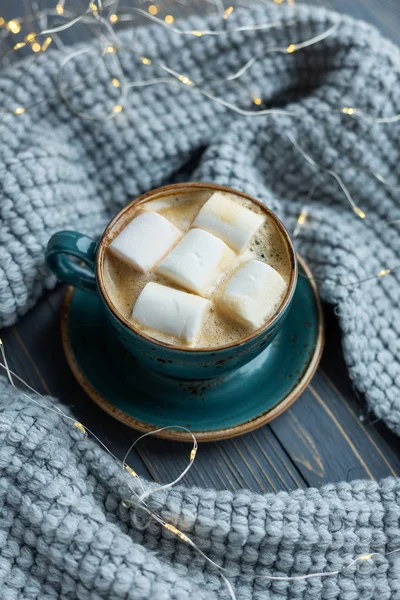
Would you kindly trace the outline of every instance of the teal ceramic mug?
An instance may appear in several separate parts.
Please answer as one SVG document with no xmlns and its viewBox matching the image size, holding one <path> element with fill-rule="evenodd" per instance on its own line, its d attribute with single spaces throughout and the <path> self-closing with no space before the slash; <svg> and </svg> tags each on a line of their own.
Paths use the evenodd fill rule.
<svg viewBox="0 0 400 600">
<path fill-rule="evenodd" d="M 251 361 L 267 348 L 277 334 L 289 310 L 297 282 L 297 262 L 295 252 L 288 232 L 275 214 L 252 197 L 233 189 L 213 184 L 199 183 L 186 183 L 166 186 L 147 193 L 136 199 L 121 210 L 108 225 L 98 243 L 85 235 L 74 231 L 61 231 L 52 236 L 46 249 L 46 261 L 51 270 L 64 282 L 98 295 L 101 300 L 110 330 L 127 350 L 146 368 L 168 376 L 180 379 L 200 380 L 214 378 L 238 368 Z M 200 349 L 169 345 L 148 336 L 139 330 L 129 321 L 119 314 L 113 305 L 104 283 L 103 265 L 106 248 L 116 234 L 117 225 L 130 210 L 133 204 L 138 205 L 151 200 L 160 199 L 167 196 L 207 190 L 230 192 L 250 200 L 261 206 L 278 227 L 287 245 L 291 268 L 291 274 L 287 293 L 278 311 L 259 329 L 240 341 L 215 348 Z M 84 267 L 76 259 L 84 263 Z"/>
</svg>

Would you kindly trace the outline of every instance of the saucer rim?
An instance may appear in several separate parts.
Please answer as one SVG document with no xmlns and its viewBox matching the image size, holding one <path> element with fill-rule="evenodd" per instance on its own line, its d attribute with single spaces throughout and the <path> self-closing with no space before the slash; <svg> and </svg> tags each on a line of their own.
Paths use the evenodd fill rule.
<svg viewBox="0 0 400 600">
<path fill-rule="evenodd" d="M 192 431 L 198 441 L 209 442 L 233 438 L 250 432 L 272 421 L 288 409 L 308 386 L 318 367 L 325 344 L 325 328 L 322 304 L 318 292 L 316 284 L 310 269 L 302 257 L 297 253 L 297 260 L 305 273 L 316 303 L 317 313 L 317 337 L 313 352 L 301 378 L 287 395 L 283 398 L 273 407 L 253 418 L 235 426 L 208 431 Z M 155 431 L 157 427 L 128 415 L 114 406 L 100 395 L 86 378 L 84 373 L 78 364 L 68 334 L 68 320 L 70 307 L 75 288 L 68 285 L 64 299 L 61 314 L 61 339 L 67 362 L 75 378 L 79 384 L 92 400 L 103 410 L 115 419 L 132 428 L 143 433 Z M 169 429 L 153 435 L 160 438 L 175 441 L 192 442 L 193 438 L 190 434 L 182 430 L 178 431 Z"/>
</svg>

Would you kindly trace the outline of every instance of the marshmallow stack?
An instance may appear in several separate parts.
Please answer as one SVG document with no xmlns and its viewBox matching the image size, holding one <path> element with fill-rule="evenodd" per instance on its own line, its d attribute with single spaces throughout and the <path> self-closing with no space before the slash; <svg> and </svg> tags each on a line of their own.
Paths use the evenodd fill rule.
<svg viewBox="0 0 400 600">
<path fill-rule="evenodd" d="M 233 320 L 253 330 L 257 329 L 274 313 L 286 287 L 284 279 L 270 266 L 257 260 L 246 260 L 243 253 L 253 236 L 266 220 L 266 215 L 258 213 L 237 203 L 229 194 L 216 192 L 203 205 L 187 233 L 182 232 L 165 218 L 153 210 L 163 208 L 151 202 L 115 237 L 109 248 L 139 271 L 146 273 L 152 272 L 166 279 L 171 286 L 153 282 L 147 283 L 136 300 L 132 313 L 132 319 L 141 329 L 167 334 L 191 346 L 195 343 L 212 303 L 209 298 L 214 293 L 216 308 Z M 229 276 L 220 284 L 227 272 Z"/>
</svg>

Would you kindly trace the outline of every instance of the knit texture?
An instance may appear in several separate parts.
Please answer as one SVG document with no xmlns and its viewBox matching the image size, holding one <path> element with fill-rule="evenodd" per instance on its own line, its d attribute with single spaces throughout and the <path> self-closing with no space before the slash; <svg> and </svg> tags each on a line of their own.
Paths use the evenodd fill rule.
<svg viewBox="0 0 400 600">
<path fill-rule="evenodd" d="M 21 397 L 1 377 L 0 432 L 2 445 L 0 453 L 0 596 L 3 600 L 105 599 L 110 600 L 227 600 L 229 594 L 216 570 L 206 564 L 203 558 L 153 521 L 144 532 L 135 527 L 132 510 L 124 507 L 124 499 L 131 496 L 120 469 L 95 443 L 84 440 L 81 432 L 55 413 L 40 409 Z M 395 600 L 400 598 L 400 553 L 355 565 L 338 576 L 291 582 L 267 582 L 262 575 L 293 576 L 315 572 L 340 570 L 360 554 L 374 552 L 385 553 L 400 547 L 400 481 L 392 478 L 381 482 L 363 481 L 327 485 L 320 490 L 312 489 L 261 495 L 245 491 L 234 492 L 179 488 L 158 492 L 151 500 L 152 508 L 189 535 L 208 556 L 227 570 L 239 600 L 292 599 Z"/>
<path fill-rule="evenodd" d="M 110 217 L 131 198 L 154 187 L 175 181 L 210 181 L 236 187 L 266 202 L 292 230 L 315 181 L 318 185 L 310 209 L 311 216 L 297 243 L 319 279 L 322 297 L 334 305 L 342 329 L 344 354 L 354 385 L 364 393 L 370 407 L 395 431 L 400 432 L 399 272 L 355 287 L 345 285 L 397 265 L 400 247 L 399 229 L 384 222 L 400 220 L 400 208 L 394 192 L 371 175 L 376 172 L 394 187 L 400 186 L 398 124 L 383 125 L 342 114 L 342 106 L 354 106 L 375 118 L 400 113 L 400 51 L 366 24 L 343 16 L 338 31 L 325 41 L 292 54 L 268 52 L 235 83 L 217 83 L 257 54 L 311 38 L 338 21 L 338 14 L 299 5 L 294 19 L 291 7 L 273 6 L 257 12 L 234 10 L 227 27 L 272 21 L 280 25 L 269 30 L 198 38 L 179 36 L 157 26 L 137 31 L 134 52 L 119 51 L 124 76 L 133 81 L 161 75 L 155 63 L 143 66 L 139 56 L 158 57 L 194 81 L 207 80 L 206 89 L 240 106 L 256 109 L 249 96 L 260 96 L 267 106 L 294 111 L 297 116 L 243 117 L 204 97 L 198 90 L 178 83 L 131 89 L 123 111 L 110 121 L 90 121 L 75 117 L 55 93 L 63 53 L 49 50 L 32 65 L 25 61 L 2 73 L 0 80 L 0 105 L 10 109 L 38 105 L 20 116 L 5 112 L 0 124 L 0 324 L 11 325 L 55 282 L 44 266 L 44 249 L 51 234 L 67 227 L 98 237 Z M 208 599 L 228 597 L 219 575 L 183 543 L 153 523 L 144 533 L 134 528 L 131 513 L 120 502 L 127 494 L 120 471 L 102 451 L 54 414 L 27 403 L 2 380 L 1 384 L 0 515 L 0 598 L 13 598 Z M 360 553 L 400 548 L 398 480 L 388 479 L 379 484 L 370 481 L 326 486 L 322 489 L 268 495 L 177 489 L 154 497 L 154 507 L 194 538 L 201 548 L 239 577 L 233 580 L 239 600 L 274 598 L 379 599 L 400 598 L 399 554 L 368 561 L 332 578 L 269 583 L 252 575 L 294 575 L 341 568 Z M 64 82 L 75 110 L 105 114 L 118 102 L 118 90 L 110 84 L 112 70 L 97 64 L 95 75 L 87 75 L 97 59 L 86 53 L 76 57 L 64 70 Z M 288 133 L 321 165 L 338 173 L 367 218 L 356 217 L 336 180 L 325 171 L 317 173 L 294 148 Z M 188 29 L 221 27 L 216 18 L 185 24 Z M 132 31 L 120 35 L 126 44 L 132 43 Z"/>
</svg>

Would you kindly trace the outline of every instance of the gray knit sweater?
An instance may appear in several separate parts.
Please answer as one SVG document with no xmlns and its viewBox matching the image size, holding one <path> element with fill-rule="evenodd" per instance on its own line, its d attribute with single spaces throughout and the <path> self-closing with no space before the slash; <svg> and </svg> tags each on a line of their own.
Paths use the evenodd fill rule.
<svg viewBox="0 0 400 600">
<path fill-rule="evenodd" d="M 372 120 L 400 113 L 400 51 L 369 26 L 343 16 L 338 32 L 322 43 L 292 54 L 266 52 L 236 83 L 222 84 L 217 81 L 235 71 L 255 54 L 311 38 L 333 24 L 339 16 L 321 9 L 298 6 L 295 23 L 290 8 L 273 6 L 256 13 L 234 11 L 228 27 L 271 20 L 283 25 L 266 31 L 236 33 L 220 37 L 184 37 L 154 27 L 137 32 L 136 54 L 120 51 L 121 64 L 128 80 L 159 76 L 156 56 L 195 81 L 207 79 L 206 89 L 242 107 L 256 109 L 249 96 L 260 96 L 268 107 L 282 107 L 296 113 L 296 118 L 285 116 L 244 117 L 210 101 L 193 88 L 175 83 L 132 89 L 124 110 L 111 122 L 88 121 L 75 117 L 55 93 L 62 53 L 48 50 L 32 67 L 25 61 L 3 72 L 0 82 L 0 105 L 9 109 L 0 122 L 0 324 L 12 325 L 54 281 L 44 266 L 43 252 L 51 233 L 71 227 L 97 237 L 109 218 L 133 196 L 167 182 L 190 180 L 214 181 L 244 190 L 266 202 L 293 228 L 302 206 L 309 203 L 310 188 L 316 183 L 308 221 L 297 242 L 321 282 L 322 298 L 335 305 L 343 334 L 343 349 L 351 378 L 377 416 L 400 433 L 400 272 L 356 286 L 345 285 L 399 264 L 400 239 L 397 226 L 385 223 L 400 218 L 400 208 L 394 187 L 399 186 L 399 124 L 381 125 Z M 228 594 L 217 573 L 183 543 L 153 523 L 144 533 L 134 528 L 131 513 L 120 502 L 127 494 L 120 471 L 95 444 L 82 440 L 82 434 L 57 416 L 30 404 L 0 379 L 0 599 L 98 598 L 148 600 L 225 598 Z M 294 575 L 341 568 L 361 552 L 384 552 L 400 547 L 400 483 L 391 479 L 378 483 L 368 481 L 275 495 L 180 489 L 154 496 L 153 507 L 191 536 L 207 554 L 238 576 L 232 579 L 239 600 L 274 598 L 379 599 L 400 598 L 400 553 L 360 564 L 333 578 L 271 583 L 252 575 Z M 110 85 L 110 73 L 101 66 L 83 87 L 78 85 L 93 63 L 82 53 L 64 71 L 74 109 L 104 113 L 116 103 L 118 91 Z M 367 215 L 364 221 L 355 215 L 337 181 L 325 171 L 317 172 L 292 145 L 288 132 L 315 161 L 339 174 L 357 204 Z M 349 117 L 340 110 L 346 106 L 361 109 L 372 119 Z M 189 30 L 220 26 L 212 17 L 207 23 L 195 21 L 188 25 Z M 16 116 L 10 111 L 37 104 L 36 108 Z M 143 65 L 137 55 L 153 57 L 152 66 Z M 382 184 L 372 173 L 385 177 L 391 187 Z M 129 44 L 130 31 L 121 36 Z"/>
</svg>

